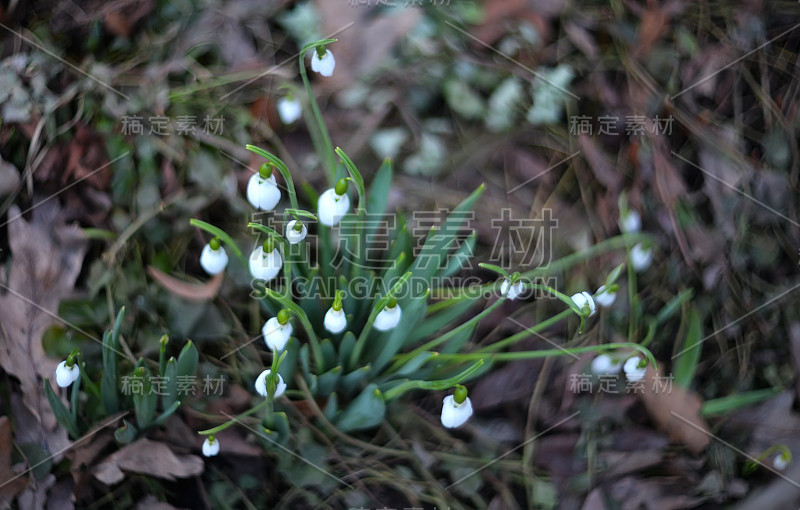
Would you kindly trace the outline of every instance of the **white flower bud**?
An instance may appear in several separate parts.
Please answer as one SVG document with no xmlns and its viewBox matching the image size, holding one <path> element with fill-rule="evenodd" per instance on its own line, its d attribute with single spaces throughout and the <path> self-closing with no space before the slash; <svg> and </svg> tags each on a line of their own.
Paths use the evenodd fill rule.
<svg viewBox="0 0 800 510">
<path fill-rule="evenodd" d="M 346 193 L 342 195 L 338 195 L 334 188 L 330 188 L 321 194 L 318 201 L 318 218 L 320 223 L 327 226 L 335 226 L 349 210 L 350 206 L 350 201 L 349 197 Z"/>
<path fill-rule="evenodd" d="M 293 333 L 293 327 L 290 322 L 283 324 L 280 323 L 277 317 L 273 317 L 268 320 L 262 328 L 262 333 L 266 345 L 271 351 L 276 352 L 282 351 Z"/>
<path fill-rule="evenodd" d="M 326 313 L 324 319 L 324 327 L 330 332 L 334 334 L 338 334 L 346 328 L 347 324 L 346 316 L 342 308 L 338 311 L 331 307 Z"/>
<path fill-rule="evenodd" d="M 585 306 L 588 306 L 589 312 L 589 317 L 595 314 L 596 309 L 594 301 L 591 295 L 588 292 L 584 291 L 583 292 L 577 293 L 570 297 L 572 300 L 581 311 L 583 311 Z"/>
<path fill-rule="evenodd" d="M 773 467 L 778 471 L 782 471 L 790 464 L 790 459 L 786 458 L 782 452 L 774 457 L 773 462 Z"/>
<path fill-rule="evenodd" d="M 396 305 L 390 309 L 388 306 L 379 312 L 375 319 L 373 325 L 377 330 L 385 332 L 394 328 L 400 321 L 402 313 L 400 305 Z"/>
<path fill-rule="evenodd" d="M 313 52 L 311 60 L 311 65 L 312 71 L 317 72 L 323 76 L 327 77 L 331 76 L 335 67 L 335 58 L 330 50 L 325 49 L 321 59 L 316 49 Z"/>
<path fill-rule="evenodd" d="M 591 373 L 597 376 L 613 374 L 617 374 L 622 367 L 622 362 L 611 357 L 610 355 L 603 353 L 594 358 L 591 363 Z"/>
<path fill-rule="evenodd" d="M 208 457 L 215 456 L 219 453 L 220 449 L 219 439 L 207 437 L 204 441 L 202 445 L 202 452 L 204 456 Z"/>
<path fill-rule="evenodd" d="M 276 247 L 268 253 L 264 254 L 263 246 L 260 246 L 252 252 L 249 261 L 249 268 L 251 273 L 254 278 L 269 281 L 276 277 L 280 271 L 283 263 L 281 254 Z"/>
<path fill-rule="evenodd" d="M 512 285 L 508 279 L 505 279 L 501 285 L 501 294 L 507 297 L 507 299 L 512 300 L 516 299 L 523 291 L 523 287 L 522 282 L 518 282 Z"/>
<path fill-rule="evenodd" d="M 643 247 L 642 243 L 638 243 L 632 247 L 630 251 L 630 259 L 633 269 L 637 272 L 641 272 L 647 269 L 651 265 L 653 258 L 652 249 Z"/>
<path fill-rule="evenodd" d="M 56 381 L 59 387 L 65 388 L 69 386 L 80 377 L 80 370 L 76 362 L 72 367 L 67 367 L 66 362 L 68 361 L 64 360 L 57 366 L 56 373 Z"/>
<path fill-rule="evenodd" d="M 271 373 L 271 369 L 266 369 L 258 376 L 255 382 L 255 389 L 257 393 L 265 397 L 268 396 L 266 381 L 267 376 Z M 286 390 L 287 386 L 280 374 L 278 374 L 278 381 L 275 392 L 274 398 L 280 397 Z"/>
<path fill-rule="evenodd" d="M 246 191 L 247 200 L 257 209 L 267 211 L 271 211 L 276 207 L 281 197 L 281 193 L 277 185 L 274 175 L 271 175 L 264 180 L 258 172 L 251 176 Z"/>
<path fill-rule="evenodd" d="M 606 286 L 602 285 L 595 294 L 594 299 L 597 304 L 603 307 L 610 307 L 616 301 L 617 291 L 606 291 Z"/>
<path fill-rule="evenodd" d="M 286 225 L 285 236 L 290 244 L 296 244 L 300 242 L 307 237 L 307 226 L 301 223 L 302 229 L 298 231 L 295 227 L 299 222 L 296 220 L 292 220 Z"/>
<path fill-rule="evenodd" d="M 453 395 L 449 395 L 443 399 L 443 406 L 441 416 L 442 425 L 448 428 L 457 428 L 464 424 L 472 415 L 473 411 L 469 396 L 460 404 L 456 402 Z"/>
<path fill-rule="evenodd" d="M 213 249 L 209 243 L 205 245 L 201 253 L 200 259 L 200 263 L 202 267 L 208 274 L 213 275 L 219 274 L 228 266 L 229 258 L 224 248 L 221 245 L 217 250 Z"/>
<path fill-rule="evenodd" d="M 641 231 L 641 218 L 639 214 L 636 210 L 630 209 L 632 210 L 628 210 L 626 215 L 620 217 L 619 223 L 620 229 L 622 233 L 635 233 Z"/>
<path fill-rule="evenodd" d="M 646 367 L 639 367 L 641 360 L 640 356 L 635 356 L 628 359 L 625 363 L 623 369 L 625 373 L 626 377 L 629 381 L 635 382 L 639 381 L 643 379 L 646 373 Z"/>
<path fill-rule="evenodd" d="M 279 116 L 284 124 L 291 124 L 297 120 L 302 116 L 302 105 L 300 101 L 292 97 L 285 96 L 278 99 L 277 106 Z"/>
</svg>

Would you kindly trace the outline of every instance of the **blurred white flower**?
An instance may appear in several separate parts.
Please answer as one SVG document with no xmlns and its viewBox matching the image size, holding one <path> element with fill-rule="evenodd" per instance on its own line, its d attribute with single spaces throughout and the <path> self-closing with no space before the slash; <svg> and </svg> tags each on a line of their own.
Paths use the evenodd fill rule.
<svg viewBox="0 0 800 510">
<path fill-rule="evenodd" d="M 252 252 L 249 261 L 249 268 L 253 278 L 269 281 L 276 277 L 280 271 L 283 263 L 281 254 L 269 238 L 262 246 L 260 246 Z"/>
<path fill-rule="evenodd" d="M 292 220 L 286 225 L 285 236 L 290 244 L 296 244 L 300 242 L 307 237 L 307 227 L 303 223 L 296 220 Z"/>
<path fill-rule="evenodd" d="M 591 363 L 591 373 L 598 376 L 618 373 L 622 367 L 622 362 L 611 357 L 610 355 L 603 353 L 594 358 Z"/>
<path fill-rule="evenodd" d="M 774 457 L 773 462 L 773 467 L 778 471 L 782 471 L 790 464 L 790 459 L 782 453 L 780 453 Z"/>
<path fill-rule="evenodd" d="M 226 268 L 229 261 L 229 258 L 225 250 L 221 245 L 219 240 L 215 238 L 204 246 L 200 258 L 200 263 L 203 269 L 210 275 L 215 275 L 221 272 Z"/>
<path fill-rule="evenodd" d="M 635 356 L 628 359 L 625 363 L 623 369 L 627 379 L 630 381 L 635 382 L 639 381 L 643 379 L 646 373 L 646 367 L 641 367 L 639 366 L 642 360 L 639 356 Z"/>
<path fill-rule="evenodd" d="M 572 300 L 581 311 L 585 313 L 588 306 L 588 316 L 591 316 L 595 314 L 596 308 L 595 303 L 591 295 L 588 292 L 584 291 L 583 292 L 577 293 L 571 296 Z"/>
<path fill-rule="evenodd" d="M 291 96 L 285 96 L 278 99 L 277 106 L 279 116 L 284 124 L 291 124 L 297 120 L 302 116 L 302 105 L 300 101 Z"/>
<path fill-rule="evenodd" d="M 641 218 L 639 214 L 636 210 L 629 209 L 626 214 L 621 216 L 619 222 L 620 229 L 622 233 L 635 233 L 641 231 Z"/>
<path fill-rule="evenodd" d="M 268 397 L 267 378 L 271 374 L 271 369 L 266 369 L 258 376 L 255 382 L 255 389 L 257 393 L 265 397 Z M 280 374 L 277 374 L 278 379 L 275 390 L 274 398 L 280 397 L 286 390 L 287 386 Z"/>
<path fill-rule="evenodd" d="M 270 211 L 274 209 L 280 201 L 281 193 L 270 167 L 265 163 L 258 172 L 252 175 L 247 185 L 246 194 L 248 200 L 256 209 L 260 209 L 266 211 Z"/>
<path fill-rule="evenodd" d="M 653 258 L 652 249 L 643 247 L 642 243 L 638 243 L 632 247 L 630 251 L 630 259 L 633 269 L 637 272 L 641 272 L 647 269 L 651 265 Z"/>
<path fill-rule="evenodd" d="M 315 49 L 313 52 L 311 60 L 311 65 L 312 71 L 317 72 L 323 76 L 327 77 L 331 76 L 335 67 L 335 60 L 331 51 L 324 48 L 322 48 L 322 57 L 320 57 L 319 52 Z"/>
<path fill-rule="evenodd" d="M 522 283 L 519 281 L 511 285 L 510 280 L 506 279 L 501 283 L 501 295 L 505 295 L 507 299 L 512 300 L 516 299 L 524 290 Z"/>
<path fill-rule="evenodd" d="M 607 291 L 605 285 L 602 285 L 596 292 L 594 298 L 595 302 L 599 305 L 603 307 L 610 307 L 616 301 L 617 291 Z"/>
<path fill-rule="evenodd" d="M 214 436 L 208 436 L 204 441 L 202 445 L 202 452 L 204 456 L 208 457 L 215 456 L 219 453 L 220 449 L 219 439 L 218 441 Z"/>
<path fill-rule="evenodd" d="M 65 388 L 69 386 L 80 377 L 80 370 L 77 364 L 73 362 L 72 366 L 67 366 L 67 360 L 64 360 L 57 366 L 55 376 L 56 374 L 56 381 L 59 387 Z"/>
</svg>

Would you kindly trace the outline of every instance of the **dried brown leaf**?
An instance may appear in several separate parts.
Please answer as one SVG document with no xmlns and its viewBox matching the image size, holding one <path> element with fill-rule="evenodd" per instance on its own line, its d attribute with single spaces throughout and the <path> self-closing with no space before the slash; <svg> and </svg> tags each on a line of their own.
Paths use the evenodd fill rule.
<svg viewBox="0 0 800 510">
<path fill-rule="evenodd" d="M 185 478 L 202 474 L 204 467 L 203 459 L 194 455 L 176 455 L 166 444 L 143 438 L 113 453 L 91 471 L 98 480 L 108 485 L 114 485 L 124 479 L 124 471 L 146 475 L 171 481 L 177 478 Z"/>
<path fill-rule="evenodd" d="M 163 287 L 174 295 L 190 300 L 197 301 L 208 301 L 214 299 L 217 295 L 223 279 L 223 272 L 212 277 L 208 282 L 196 284 L 191 283 L 180 280 L 152 266 L 147 266 L 148 274 L 154 279 Z"/>
<path fill-rule="evenodd" d="M 13 478 L 16 476 L 11 467 L 13 446 L 12 441 L 12 429 L 11 422 L 7 416 L 2 416 L 0 419 L 0 508 L 8 508 L 16 495 L 26 486 L 26 478 L 21 477 L 9 482 Z"/>
</svg>

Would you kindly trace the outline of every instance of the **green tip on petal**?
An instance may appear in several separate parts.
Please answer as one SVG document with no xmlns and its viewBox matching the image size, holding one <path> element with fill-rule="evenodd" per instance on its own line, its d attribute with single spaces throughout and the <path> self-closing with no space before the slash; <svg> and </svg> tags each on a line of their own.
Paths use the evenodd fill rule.
<svg viewBox="0 0 800 510">
<path fill-rule="evenodd" d="M 280 324 L 284 325 L 288 323 L 290 318 L 290 313 L 288 309 L 282 309 L 278 312 L 277 317 L 277 319 Z"/>
<path fill-rule="evenodd" d="M 298 221 L 297 220 L 293 228 L 295 231 L 300 232 L 302 231 L 303 227 L 304 226 L 302 222 Z"/>
<path fill-rule="evenodd" d="M 266 256 L 266 254 L 270 253 L 275 249 L 274 242 L 271 238 L 267 238 L 264 242 L 262 246 L 264 256 Z"/>
<path fill-rule="evenodd" d="M 457 385 L 454 394 L 454 399 L 456 403 L 461 404 L 465 401 L 468 395 L 467 388 L 462 385 Z"/>
<path fill-rule="evenodd" d="M 387 304 L 387 308 L 392 309 L 396 307 L 397 303 L 397 299 L 393 297 L 394 298 L 391 298 Z"/>
<path fill-rule="evenodd" d="M 316 51 L 318 56 L 320 59 L 324 57 L 327 52 L 326 48 L 324 45 L 320 45 L 316 47 Z"/>
<path fill-rule="evenodd" d="M 217 237 L 213 237 L 209 242 L 211 249 L 215 251 L 219 249 L 221 245 L 221 240 Z"/>
<path fill-rule="evenodd" d="M 272 167 L 271 165 L 267 163 L 263 163 L 260 167 L 259 172 L 260 177 L 263 179 L 268 179 L 272 174 Z"/>
<path fill-rule="evenodd" d="M 347 180 L 343 178 L 339 180 L 336 184 L 334 189 L 336 194 L 341 196 L 345 194 L 347 190 L 348 186 L 348 184 Z"/>
</svg>

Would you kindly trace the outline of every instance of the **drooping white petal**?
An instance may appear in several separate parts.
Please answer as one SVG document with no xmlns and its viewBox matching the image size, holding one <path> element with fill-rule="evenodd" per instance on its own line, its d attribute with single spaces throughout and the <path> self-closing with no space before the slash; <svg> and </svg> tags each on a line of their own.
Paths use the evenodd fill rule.
<svg viewBox="0 0 800 510">
<path fill-rule="evenodd" d="M 583 292 L 577 293 L 571 296 L 572 301 L 583 311 L 584 306 L 588 305 L 590 311 L 589 316 L 591 316 L 595 314 L 596 309 L 594 301 L 591 295 L 588 292 L 584 291 Z"/>
<path fill-rule="evenodd" d="M 598 376 L 602 375 L 615 374 L 619 372 L 622 367 L 622 363 L 620 360 L 616 360 L 607 354 L 600 354 L 594 358 L 591 363 L 591 373 Z"/>
<path fill-rule="evenodd" d="M 628 210 L 626 215 L 620 217 L 619 224 L 621 232 L 626 233 L 635 233 L 640 231 L 641 227 L 641 218 L 638 212 L 632 209 Z"/>
<path fill-rule="evenodd" d="M 776 456 L 773 460 L 773 467 L 778 471 L 783 471 L 789 465 L 790 461 L 784 457 L 782 453 Z"/>
<path fill-rule="evenodd" d="M 302 225 L 302 229 L 300 231 L 294 230 L 298 220 L 292 220 L 286 225 L 285 236 L 290 244 L 296 244 L 302 241 L 307 235 L 308 230 L 305 224 Z"/>
<path fill-rule="evenodd" d="M 470 399 L 468 397 L 460 404 L 456 403 L 452 394 L 443 399 L 443 406 L 441 416 L 441 421 L 444 426 L 448 428 L 457 428 L 464 424 L 472 415 L 473 411 Z"/>
<path fill-rule="evenodd" d="M 269 281 L 276 277 L 280 271 L 283 263 L 281 254 L 276 248 L 265 255 L 262 246 L 258 246 L 251 254 L 249 261 L 250 272 L 254 278 Z"/>
<path fill-rule="evenodd" d="M 266 381 L 267 376 L 271 373 L 271 369 L 266 369 L 258 376 L 255 382 L 255 389 L 257 393 L 265 397 L 268 396 Z M 286 390 L 287 386 L 280 374 L 278 374 L 278 381 L 275 393 L 274 398 L 280 397 Z"/>
<path fill-rule="evenodd" d="M 402 314 L 401 306 L 397 305 L 393 308 L 385 307 L 376 317 L 373 326 L 380 331 L 389 331 L 399 324 Z"/>
<path fill-rule="evenodd" d="M 653 258 L 653 254 L 651 249 L 643 247 L 642 243 L 638 243 L 632 247 L 630 253 L 630 258 L 632 266 L 636 272 L 641 272 L 647 269 L 651 265 Z"/>
<path fill-rule="evenodd" d="M 221 272 L 226 268 L 229 261 L 229 258 L 224 248 L 221 246 L 216 250 L 212 249 L 211 244 L 206 244 L 201 252 L 200 261 L 201 266 L 208 274 L 213 275 L 219 274 Z"/>
<path fill-rule="evenodd" d="M 80 370 L 76 362 L 72 367 L 66 367 L 66 359 L 57 366 L 56 373 L 56 381 L 59 387 L 65 388 L 69 386 L 80 377 Z"/>
<path fill-rule="evenodd" d="M 346 316 L 342 308 L 338 311 L 331 307 L 326 313 L 324 319 L 324 327 L 330 332 L 334 334 L 338 334 L 346 328 L 347 324 Z"/>
<path fill-rule="evenodd" d="M 516 299 L 524 291 L 522 283 L 518 281 L 510 286 L 506 284 L 506 289 L 507 293 L 505 293 L 507 299 L 512 300 Z M 508 283 L 507 279 L 504 284 Z"/>
<path fill-rule="evenodd" d="M 349 210 L 350 206 L 349 196 L 345 193 L 344 195 L 338 195 L 332 187 L 321 194 L 318 201 L 318 218 L 320 223 L 327 226 L 335 226 Z"/>
<path fill-rule="evenodd" d="M 335 67 L 335 60 L 332 52 L 326 49 L 324 56 L 320 58 L 316 50 L 313 51 L 311 62 L 312 71 L 318 72 L 320 74 L 327 77 L 331 76 Z"/>
<path fill-rule="evenodd" d="M 623 369 L 628 380 L 634 382 L 640 381 L 644 378 L 646 371 L 646 367 L 639 368 L 639 363 L 641 362 L 641 358 L 639 356 L 635 356 L 628 359 L 625 363 Z"/>
<path fill-rule="evenodd" d="M 302 105 L 300 101 L 294 98 L 285 97 L 278 98 L 277 107 L 279 116 L 284 124 L 291 124 L 297 120 L 302 116 Z"/>
<path fill-rule="evenodd" d="M 276 182 L 274 175 L 270 175 L 266 180 L 261 178 L 258 172 L 253 174 L 248 182 L 246 193 L 248 201 L 257 209 L 267 211 L 271 211 L 276 207 L 280 200 L 281 194 Z"/>
<path fill-rule="evenodd" d="M 279 352 L 283 350 L 293 332 L 293 327 L 290 322 L 288 322 L 282 326 L 276 317 L 268 319 L 262 329 L 262 334 L 267 347 L 274 352 Z"/>
<path fill-rule="evenodd" d="M 602 285 L 595 294 L 594 299 L 598 305 L 605 307 L 609 307 L 615 302 L 617 293 L 616 292 L 606 291 L 606 286 Z"/>
<path fill-rule="evenodd" d="M 202 451 L 203 455 L 207 457 L 215 456 L 220 452 L 220 447 L 219 440 L 215 437 L 212 444 L 208 436 L 204 441 L 202 445 Z"/>
</svg>

